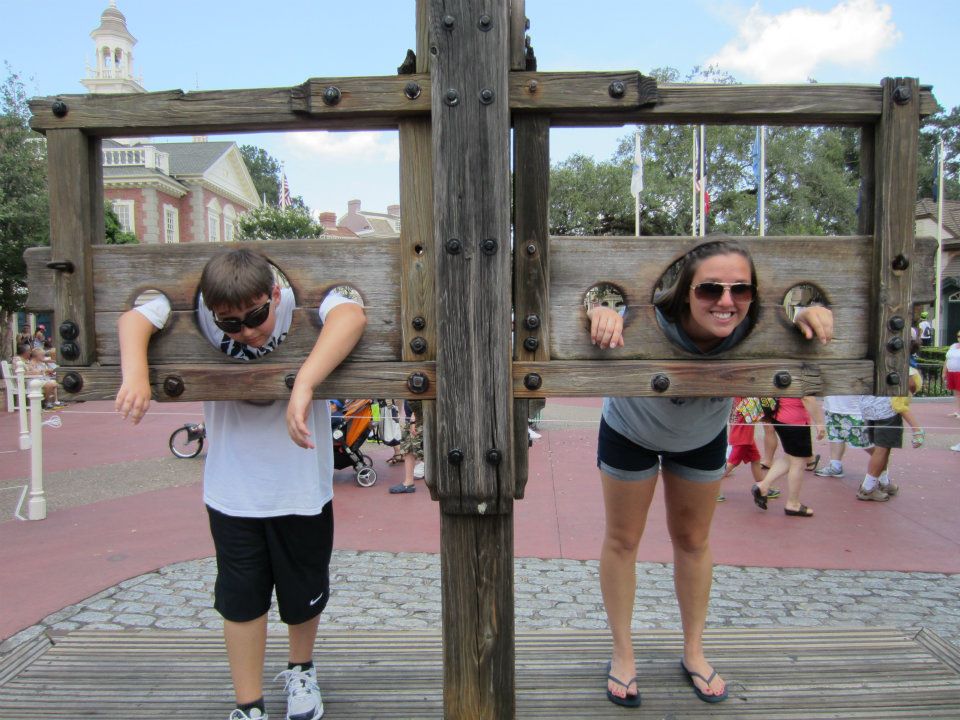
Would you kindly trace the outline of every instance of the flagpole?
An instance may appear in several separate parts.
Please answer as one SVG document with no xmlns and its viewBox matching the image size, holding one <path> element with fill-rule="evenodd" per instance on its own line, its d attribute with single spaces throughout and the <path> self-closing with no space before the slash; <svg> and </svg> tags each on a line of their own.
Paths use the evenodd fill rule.
<svg viewBox="0 0 960 720">
<path fill-rule="evenodd" d="M 941 325 L 941 303 L 942 285 L 941 281 L 942 261 L 942 245 L 944 178 L 944 156 L 943 139 L 941 135 L 938 146 L 938 160 L 937 175 L 938 179 L 937 208 L 937 252 L 935 260 L 935 321 L 933 325 L 934 345 L 940 345 Z"/>
<path fill-rule="evenodd" d="M 692 218 L 691 233 L 694 238 L 697 234 L 697 220 L 698 208 L 696 183 L 697 175 L 697 140 L 698 126 L 692 126 L 693 133 L 692 134 L 693 141 L 692 150 L 692 202 L 691 206 L 692 212 Z"/>
<path fill-rule="evenodd" d="M 759 197 L 758 199 L 760 215 L 759 218 L 759 237 L 765 237 L 765 126 L 760 126 L 760 139 L 759 156 L 760 168 L 758 192 Z"/>
<path fill-rule="evenodd" d="M 643 188 L 643 174 L 640 131 L 638 126 L 635 130 L 635 144 L 633 165 L 631 177 L 631 194 L 633 195 L 635 206 L 635 236 L 640 238 L 640 193 Z"/>
<path fill-rule="evenodd" d="M 706 174 L 704 161 L 705 129 L 705 125 L 699 125 L 700 138 L 699 149 L 699 158 L 700 190 L 699 201 L 700 223 L 700 231 L 699 233 L 701 237 L 705 236 L 706 226 L 706 210 L 705 206 L 706 188 Z"/>
</svg>

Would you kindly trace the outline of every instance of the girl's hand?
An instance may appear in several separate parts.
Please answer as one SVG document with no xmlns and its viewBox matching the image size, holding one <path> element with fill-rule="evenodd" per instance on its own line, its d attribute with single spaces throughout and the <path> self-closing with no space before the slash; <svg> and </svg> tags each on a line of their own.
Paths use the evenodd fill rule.
<svg viewBox="0 0 960 720">
<path fill-rule="evenodd" d="M 811 340 L 816 336 L 824 345 L 833 338 L 833 314 L 830 309 L 822 306 L 810 306 L 799 310 L 794 320 L 795 325 L 800 329 L 806 339 Z"/>
<path fill-rule="evenodd" d="M 599 345 L 601 349 L 621 347 L 624 345 L 623 334 L 623 317 L 616 311 L 608 307 L 598 306 L 588 310 L 587 315 L 591 322 L 591 341 L 593 345 Z"/>
</svg>

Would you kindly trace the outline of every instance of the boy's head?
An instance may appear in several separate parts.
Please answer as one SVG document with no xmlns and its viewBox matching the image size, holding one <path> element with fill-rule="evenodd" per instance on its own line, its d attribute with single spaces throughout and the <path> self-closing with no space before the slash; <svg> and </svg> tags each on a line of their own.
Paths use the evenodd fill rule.
<svg viewBox="0 0 960 720">
<path fill-rule="evenodd" d="M 26 360 L 30 359 L 31 354 L 32 350 L 32 346 L 28 343 L 22 343 L 18 345 L 18 355 L 21 359 Z"/>
<path fill-rule="evenodd" d="M 210 259 L 204 268 L 200 281 L 200 289 L 205 305 L 212 311 L 216 325 L 235 341 L 256 347 L 262 347 L 272 335 L 276 321 L 276 305 L 280 297 L 280 291 L 274 280 L 273 268 L 264 255 L 248 249 L 232 249 L 220 252 Z"/>
</svg>

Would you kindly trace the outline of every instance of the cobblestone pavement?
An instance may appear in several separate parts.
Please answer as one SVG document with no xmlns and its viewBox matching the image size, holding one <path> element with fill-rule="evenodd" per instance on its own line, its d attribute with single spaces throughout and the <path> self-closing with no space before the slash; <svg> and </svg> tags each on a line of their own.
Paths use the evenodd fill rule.
<svg viewBox="0 0 960 720">
<path fill-rule="evenodd" d="M 715 570 L 708 627 L 817 626 L 885 626 L 910 631 L 925 627 L 954 644 L 960 644 L 960 575 L 872 571 L 760 568 L 719 566 Z M 79 629 L 220 629 L 220 617 L 211 607 L 216 563 L 210 558 L 171 565 L 126 581 L 77 604 L 58 611 L 0 644 L 0 654 L 46 631 L 67 631 Z M 419 629 L 440 627 L 441 603 L 439 555 L 416 553 L 335 551 L 332 562 L 332 594 L 320 626 L 341 629 Z M 519 558 L 515 562 L 516 627 L 520 630 L 544 628 L 599 629 L 606 628 L 596 561 Z M 679 616 L 674 597 L 671 566 L 657 563 L 639 563 L 634 630 L 649 628 L 679 629 Z M 279 632 L 282 627 L 272 609 L 271 632 Z"/>
</svg>

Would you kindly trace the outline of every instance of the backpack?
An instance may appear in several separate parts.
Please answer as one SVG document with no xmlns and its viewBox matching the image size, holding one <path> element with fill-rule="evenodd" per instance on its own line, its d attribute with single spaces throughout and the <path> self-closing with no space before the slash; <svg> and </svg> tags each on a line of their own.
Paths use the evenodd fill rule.
<svg viewBox="0 0 960 720">
<path fill-rule="evenodd" d="M 779 406 L 779 402 L 777 398 L 773 397 L 761 397 L 759 400 L 762 410 L 764 418 L 769 421 L 773 421 L 777 413 Z"/>
</svg>

